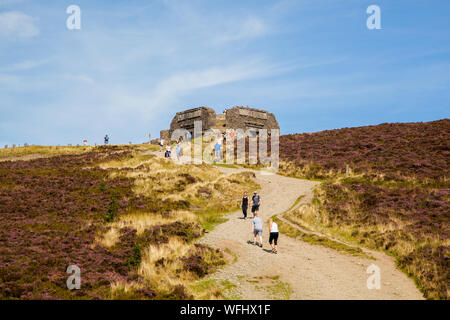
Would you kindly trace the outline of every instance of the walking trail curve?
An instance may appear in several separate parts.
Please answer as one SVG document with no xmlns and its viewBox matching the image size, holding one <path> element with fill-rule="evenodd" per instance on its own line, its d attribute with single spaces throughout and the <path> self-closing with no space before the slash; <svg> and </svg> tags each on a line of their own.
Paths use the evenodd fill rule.
<svg viewBox="0 0 450 320">
<path fill-rule="evenodd" d="M 263 249 L 247 242 L 254 239 L 251 233 L 251 219 L 244 220 L 242 212 L 238 211 L 227 215 L 228 220 L 218 226 L 197 241 L 225 251 L 229 257 L 230 262 L 207 278 L 221 281 L 228 281 L 229 297 L 246 300 L 273 299 L 378 299 L 423 299 L 423 296 L 410 278 L 397 268 L 393 258 L 381 252 L 360 248 L 376 259 L 374 260 L 342 253 L 332 249 L 318 245 L 314 245 L 280 234 L 278 241 L 278 254 L 271 253 L 268 241 L 268 219 L 289 209 L 301 195 L 305 195 L 296 206 L 311 202 L 314 188 L 318 182 L 281 176 L 276 174 L 264 175 L 260 171 L 241 168 L 233 168 L 217 167 L 226 175 L 244 171 L 253 171 L 261 187 L 259 191 L 262 201 L 259 214 L 263 222 Z M 368 289 L 367 280 L 371 275 L 366 270 L 372 263 L 380 268 L 381 284 L 380 289 Z M 279 218 L 302 231 L 308 232 L 280 217 Z M 164 155 L 160 152 L 150 152 L 160 158 Z M 250 198 L 253 190 L 248 190 Z M 249 216 L 252 216 L 249 208 Z"/>
<path fill-rule="evenodd" d="M 263 248 L 247 243 L 251 238 L 251 219 L 244 220 L 240 211 L 228 215 L 229 220 L 217 226 L 198 241 L 223 250 L 234 258 L 225 267 L 210 275 L 208 279 L 226 280 L 237 286 L 231 289 L 231 297 L 248 300 L 257 299 L 424 299 L 412 280 L 397 268 L 393 258 L 376 251 L 369 251 L 375 260 L 348 255 L 322 246 L 309 244 L 280 234 L 278 255 L 269 251 L 267 220 L 272 216 L 283 212 L 291 207 L 300 195 L 305 195 L 299 204 L 311 202 L 313 195 L 312 191 L 317 182 L 286 177 L 278 175 L 264 175 L 254 170 L 257 182 L 261 185 L 260 195 L 262 200 L 260 215 L 263 221 Z M 365 271 L 372 263 L 380 268 L 381 289 L 368 289 L 366 283 L 370 275 Z M 250 170 L 226 168 L 219 169 L 226 174 Z M 253 190 L 249 190 L 250 196 Z"/>
</svg>

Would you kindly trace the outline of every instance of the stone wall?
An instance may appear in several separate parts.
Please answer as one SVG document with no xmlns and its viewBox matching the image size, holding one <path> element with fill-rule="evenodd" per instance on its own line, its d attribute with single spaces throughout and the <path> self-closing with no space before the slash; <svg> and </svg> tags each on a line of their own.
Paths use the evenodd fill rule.
<svg viewBox="0 0 450 320">
<path fill-rule="evenodd" d="M 206 107 L 195 108 L 176 113 L 170 125 L 170 130 L 161 130 L 160 137 L 167 140 L 170 138 L 174 130 L 181 128 L 189 131 L 193 136 L 194 124 L 195 121 L 201 121 L 203 131 L 213 128 L 218 129 L 225 133 L 227 129 L 240 129 L 247 130 L 252 128 L 255 129 L 279 129 L 279 125 L 273 114 L 264 110 L 246 107 L 237 106 L 226 110 L 224 114 L 216 114 L 213 109 Z"/>
<path fill-rule="evenodd" d="M 278 123 L 273 114 L 263 110 L 245 107 L 234 107 L 234 108 L 226 110 L 226 128 L 235 129 L 242 129 L 246 130 L 251 128 L 258 129 L 279 129 Z"/>
<path fill-rule="evenodd" d="M 161 130 L 160 133 L 160 139 L 165 139 L 163 140 L 168 141 L 170 137 L 170 131 L 168 130 Z"/>
<path fill-rule="evenodd" d="M 202 129 L 206 130 L 214 126 L 216 122 L 216 114 L 214 110 L 210 108 L 206 107 L 199 107 L 176 113 L 170 125 L 170 130 L 169 134 L 171 135 L 174 130 L 181 128 L 188 130 L 193 136 L 194 124 L 195 121 L 202 121 Z"/>
</svg>

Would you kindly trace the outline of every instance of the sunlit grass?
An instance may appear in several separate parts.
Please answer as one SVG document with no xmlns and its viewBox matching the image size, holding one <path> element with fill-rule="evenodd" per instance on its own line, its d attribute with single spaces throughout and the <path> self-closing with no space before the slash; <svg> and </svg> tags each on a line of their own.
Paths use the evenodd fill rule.
<svg viewBox="0 0 450 320">
<path fill-rule="evenodd" d="M 132 178 L 134 180 L 133 189 L 134 194 L 148 198 L 157 199 L 161 202 L 166 201 L 184 201 L 190 204 L 186 210 L 172 210 L 167 206 L 167 212 L 152 213 L 135 211 L 120 215 L 112 222 L 108 224 L 108 230 L 96 238 L 96 243 L 113 250 L 120 240 L 120 230 L 127 228 L 132 228 L 140 235 L 153 226 L 166 225 L 177 222 L 193 223 L 199 225 L 206 231 L 210 231 L 218 224 L 226 220 L 225 214 L 238 210 L 243 192 L 260 188 L 254 181 L 254 174 L 250 172 L 227 175 L 212 166 L 205 164 L 196 165 L 192 164 L 188 165 L 176 163 L 169 159 L 158 158 L 142 149 L 132 151 L 131 156 L 99 164 L 99 168 L 112 170 L 109 174 L 111 178 L 120 177 Z M 199 280 L 199 276 L 191 270 L 186 269 L 186 262 L 192 254 L 201 256 L 201 267 L 211 271 L 226 262 L 222 255 L 213 250 L 199 249 L 194 244 L 177 237 L 171 237 L 169 242 L 157 245 L 149 243 L 142 248 L 142 259 L 135 272 L 147 283 L 144 287 L 150 287 L 158 292 L 159 296 L 170 298 L 177 296 L 173 291 L 181 290 L 184 297 L 205 298 L 224 298 L 221 292 L 228 287 L 223 283 L 219 283 L 218 287 L 210 287 L 200 290 L 194 284 Z M 111 297 L 133 297 L 133 290 L 141 289 L 142 284 L 134 286 L 117 282 L 111 292 Z"/>
</svg>

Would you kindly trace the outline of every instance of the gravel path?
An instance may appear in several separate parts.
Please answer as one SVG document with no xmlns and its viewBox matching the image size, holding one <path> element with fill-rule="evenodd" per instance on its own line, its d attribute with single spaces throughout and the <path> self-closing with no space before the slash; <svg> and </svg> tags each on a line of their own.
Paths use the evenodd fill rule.
<svg viewBox="0 0 450 320">
<path fill-rule="evenodd" d="M 268 226 L 264 224 L 263 239 L 263 249 L 248 243 L 251 236 L 251 219 L 243 220 L 241 211 L 228 215 L 229 220 L 219 225 L 211 232 L 202 237 L 199 242 L 230 252 L 231 262 L 210 276 L 209 279 L 226 280 L 237 286 L 228 292 L 233 297 L 247 300 L 256 299 L 423 299 L 422 295 L 410 278 L 397 269 L 393 258 L 376 251 L 369 251 L 376 260 L 342 254 L 334 250 L 293 239 L 281 234 L 279 240 L 279 254 L 269 253 L 268 234 Z M 305 195 L 301 203 L 310 202 L 313 196 L 312 191 L 317 182 L 285 177 L 278 175 L 263 175 L 255 170 L 257 182 L 261 185 L 260 193 L 262 200 L 260 215 L 264 223 L 271 216 L 289 209 L 300 195 Z M 379 266 L 381 274 L 381 289 L 368 289 L 366 282 L 370 275 L 366 271 L 367 267 L 372 264 Z M 226 174 L 249 170 L 240 169 L 218 168 Z"/>
</svg>

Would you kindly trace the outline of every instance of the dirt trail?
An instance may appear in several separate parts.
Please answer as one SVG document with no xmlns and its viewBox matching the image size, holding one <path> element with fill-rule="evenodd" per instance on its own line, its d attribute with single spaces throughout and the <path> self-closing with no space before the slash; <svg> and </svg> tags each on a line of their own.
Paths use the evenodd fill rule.
<svg viewBox="0 0 450 320">
<path fill-rule="evenodd" d="M 234 257 L 230 263 L 210 276 L 209 279 L 226 280 L 237 286 L 230 291 L 231 298 L 239 298 L 247 300 L 259 299 L 424 299 L 412 280 L 397 268 L 393 258 L 376 251 L 369 251 L 375 260 L 352 256 L 322 246 L 310 244 L 279 234 L 279 254 L 270 253 L 268 241 L 268 227 L 265 223 L 272 215 L 281 213 L 290 208 L 300 195 L 304 195 L 299 204 L 311 202 L 313 195 L 312 191 L 317 182 L 286 177 L 278 175 L 264 175 L 254 170 L 257 182 L 261 185 L 260 193 L 262 200 L 260 215 L 263 221 L 263 248 L 247 243 L 251 238 L 251 219 L 243 220 L 241 211 L 227 215 L 228 220 L 213 229 L 198 241 L 232 253 L 229 257 Z M 370 275 L 366 271 L 371 264 L 379 266 L 381 274 L 381 289 L 367 289 L 367 280 Z M 252 171 L 247 169 L 218 168 L 228 175 L 240 171 Z"/>
<path fill-rule="evenodd" d="M 210 276 L 211 279 L 227 280 L 237 286 L 233 291 L 236 296 L 245 299 L 269 299 L 278 298 L 303 299 L 424 299 L 412 280 L 397 268 L 393 259 L 381 252 L 370 251 L 375 260 L 343 254 L 328 248 L 303 242 L 281 234 L 279 240 L 279 254 L 273 254 L 269 252 L 267 225 L 264 225 L 263 240 L 263 249 L 247 243 L 251 236 L 251 221 L 241 219 L 242 213 L 238 212 L 228 215 L 229 220 L 214 229 L 199 241 L 224 250 L 228 249 L 236 255 L 237 259 Z M 264 223 L 272 215 L 281 213 L 291 207 L 300 195 L 305 195 L 299 204 L 311 202 L 313 195 L 312 191 L 317 182 L 303 180 L 276 175 L 264 175 L 254 170 L 258 182 L 261 186 L 260 194 L 262 199 L 260 214 Z M 376 264 L 381 269 L 381 288 L 369 290 L 366 283 L 369 276 L 365 271 L 370 264 Z M 219 168 L 223 173 L 233 173 L 244 169 Z"/>
</svg>

